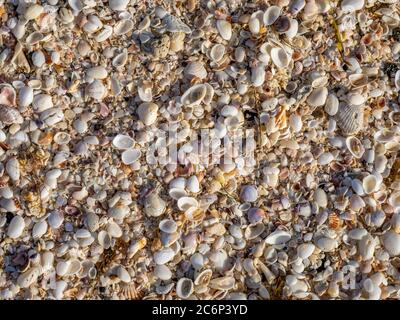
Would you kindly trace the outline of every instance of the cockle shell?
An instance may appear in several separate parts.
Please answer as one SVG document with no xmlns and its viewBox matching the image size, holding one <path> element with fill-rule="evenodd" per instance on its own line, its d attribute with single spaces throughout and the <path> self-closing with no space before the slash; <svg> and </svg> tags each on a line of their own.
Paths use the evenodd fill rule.
<svg viewBox="0 0 400 320">
<path fill-rule="evenodd" d="M 353 135 L 357 133 L 361 130 L 363 125 L 364 109 L 363 107 L 358 106 L 342 105 L 339 109 L 336 115 L 337 124 L 342 131 L 346 135 Z"/>
<path fill-rule="evenodd" d="M 356 158 L 359 159 L 362 157 L 365 151 L 365 149 L 360 140 L 353 136 L 346 138 L 346 145 L 351 154 Z"/>
<path fill-rule="evenodd" d="M 207 91 L 207 87 L 203 84 L 198 84 L 193 86 L 186 90 L 184 94 L 182 95 L 181 100 L 182 104 L 188 106 L 196 105 L 200 104 L 203 99 L 206 95 Z"/>
<path fill-rule="evenodd" d="M 220 35 L 223 39 L 228 41 L 231 39 L 232 33 L 232 27 L 230 23 L 228 21 L 224 20 L 217 20 L 216 24 L 217 30 L 218 30 Z"/>
</svg>

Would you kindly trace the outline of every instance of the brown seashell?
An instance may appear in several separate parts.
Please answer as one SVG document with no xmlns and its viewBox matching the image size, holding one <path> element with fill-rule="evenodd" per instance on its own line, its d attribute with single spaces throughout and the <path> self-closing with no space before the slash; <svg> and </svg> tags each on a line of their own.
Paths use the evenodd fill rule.
<svg viewBox="0 0 400 320">
<path fill-rule="evenodd" d="M 328 224 L 329 228 L 333 229 L 334 230 L 338 230 L 340 227 L 342 223 L 340 219 L 336 213 L 331 213 L 328 218 Z"/>
<path fill-rule="evenodd" d="M 340 107 L 338 113 L 336 114 L 336 118 L 337 124 L 342 131 L 346 135 L 353 135 L 359 132 L 363 126 L 364 118 L 363 120 L 364 108 L 361 106 L 354 106 L 347 105 Z"/>
<path fill-rule="evenodd" d="M 41 145 L 48 145 L 52 143 L 53 139 L 53 133 L 51 132 L 46 132 L 41 134 L 38 140 L 38 144 Z"/>
</svg>

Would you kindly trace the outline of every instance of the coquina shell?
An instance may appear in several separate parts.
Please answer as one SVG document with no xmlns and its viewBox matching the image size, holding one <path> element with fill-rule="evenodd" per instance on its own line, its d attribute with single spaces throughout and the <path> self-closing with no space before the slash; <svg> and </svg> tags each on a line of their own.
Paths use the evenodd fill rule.
<svg viewBox="0 0 400 320">
<path fill-rule="evenodd" d="M 342 105 L 339 109 L 336 115 L 336 120 L 337 124 L 342 131 L 346 135 L 353 135 L 359 132 L 363 125 L 363 111 L 364 111 L 363 107 L 358 106 Z"/>
</svg>

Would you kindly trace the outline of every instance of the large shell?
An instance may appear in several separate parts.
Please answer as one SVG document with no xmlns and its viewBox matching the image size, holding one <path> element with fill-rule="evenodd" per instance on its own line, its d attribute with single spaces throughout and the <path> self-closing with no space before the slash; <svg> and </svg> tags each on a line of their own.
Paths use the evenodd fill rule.
<svg viewBox="0 0 400 320">
<path fill-rule="evenodd" d="M 353 135 L 358 133 L 362 129 L 363 123 L 363 119 L 364 115 L 363 114 L 364 108 L 359 106 L 342 105 L 339 109 L 336 115 L 337 124 L 342 131 L 346 135 Z"/>
</svg>

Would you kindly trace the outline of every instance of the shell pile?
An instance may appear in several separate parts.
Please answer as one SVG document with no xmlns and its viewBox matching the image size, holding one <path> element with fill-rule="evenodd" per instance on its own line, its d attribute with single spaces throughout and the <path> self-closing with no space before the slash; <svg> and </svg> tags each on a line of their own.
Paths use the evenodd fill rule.
<svg viewBox="0 0 400 320">
<path fill-rule="evenodd" d="M 153 0 L 0 0 L 0 299 L 400 299 L 400 291 L 400 83 L 400 6 L 397 0 L 197 0 L 175 1 Z M 241 143 L 238 150 L 232 141 Z"/>
</svg>

